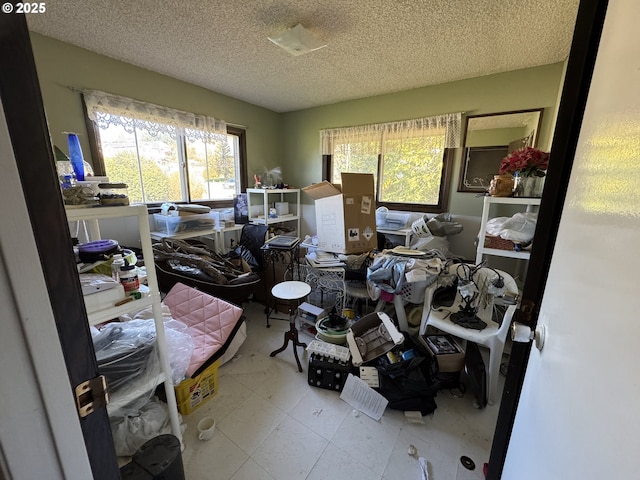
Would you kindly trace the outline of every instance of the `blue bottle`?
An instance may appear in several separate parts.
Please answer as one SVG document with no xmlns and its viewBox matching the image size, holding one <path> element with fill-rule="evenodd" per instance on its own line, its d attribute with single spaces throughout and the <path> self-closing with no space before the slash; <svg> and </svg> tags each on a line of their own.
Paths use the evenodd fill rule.
<svg viewBox="0 0 640 480">
<path fill-rule="evenodd" d="M 68 144 L 69 156 L 71 163 L 73 169 L 76 176 L 76 181 L 84 181 L 84 161 L 82 152 L 79 140 L 77 134 L 73 133 L 68 133 Z"/>
</svg>

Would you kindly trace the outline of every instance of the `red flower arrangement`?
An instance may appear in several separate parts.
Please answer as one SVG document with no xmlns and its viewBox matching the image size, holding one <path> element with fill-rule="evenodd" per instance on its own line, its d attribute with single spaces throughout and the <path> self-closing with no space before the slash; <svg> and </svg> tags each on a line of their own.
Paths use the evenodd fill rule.
<svg viewBox="0 0 640 480">
<path fill-rule="evenodd" d="M 535 148 L 529 147 L 514 151 L 502 159 L 499 169 L 500 174 L 510 173 L 514 174 L 516 173 L 521 176 L 545 176 L 546 169 L 547 171 L 550 154 Z"/>
</svg>

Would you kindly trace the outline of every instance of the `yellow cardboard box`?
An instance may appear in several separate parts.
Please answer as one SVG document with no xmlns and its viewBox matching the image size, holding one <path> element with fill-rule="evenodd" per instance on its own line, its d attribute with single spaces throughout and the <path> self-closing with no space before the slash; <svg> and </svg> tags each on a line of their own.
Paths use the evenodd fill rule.
<svg viewBox="0 0 640 480">
<path fill-rule="evenodd" d="M 175 387 L 176 399 L 179 412 L 184 415 L 188 415 L 212 398 L 218 393 L 218 371 L 220 360 L 217 360 L 200 374 L 194 378 L 188 378 L 182 381 L 179 385 Z"/>
</svg>

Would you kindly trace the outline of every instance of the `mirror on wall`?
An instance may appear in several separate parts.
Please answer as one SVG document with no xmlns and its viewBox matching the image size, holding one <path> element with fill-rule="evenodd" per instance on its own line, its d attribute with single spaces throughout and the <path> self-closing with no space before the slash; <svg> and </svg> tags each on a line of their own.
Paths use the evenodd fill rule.
<svg viewBox="0 0 640 480">
<path fill-rule="evenodd" d="M 510 152 L 527 146 L 536 146 L 542 117 L 542 109 L 471 116 L 467 117 L 466 124 L 463 155 L 458 188 L 458 192 L 482 192 L 486 191 L 493 176 L 497 174 L 501 160 Z"/>
</svg>

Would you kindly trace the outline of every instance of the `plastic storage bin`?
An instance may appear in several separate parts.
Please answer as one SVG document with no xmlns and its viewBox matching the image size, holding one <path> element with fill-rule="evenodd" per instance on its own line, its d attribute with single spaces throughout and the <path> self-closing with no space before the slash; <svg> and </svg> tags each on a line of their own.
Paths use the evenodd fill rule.
<svg viewBox="0 0 640 480">
<path fill-rule="evenodd" d="M 209 230 L 213 231 L 216 225 L 216 219 L 211 213 L 201 214 L 182 215 L 176 216 L 159 214 L 155 213 L 154 216 L 157 231 L 170 235 L 185 232 L 200 230 Z"/>
<path fill-rule="evenodd" d="M 127 184 L 121 183 L 99 183 L 97 186 L 99 191 L 98 195 L 101 205 L 118 206 L 125 206 L 129 205 L 128 188 Z"/>
</svg>

